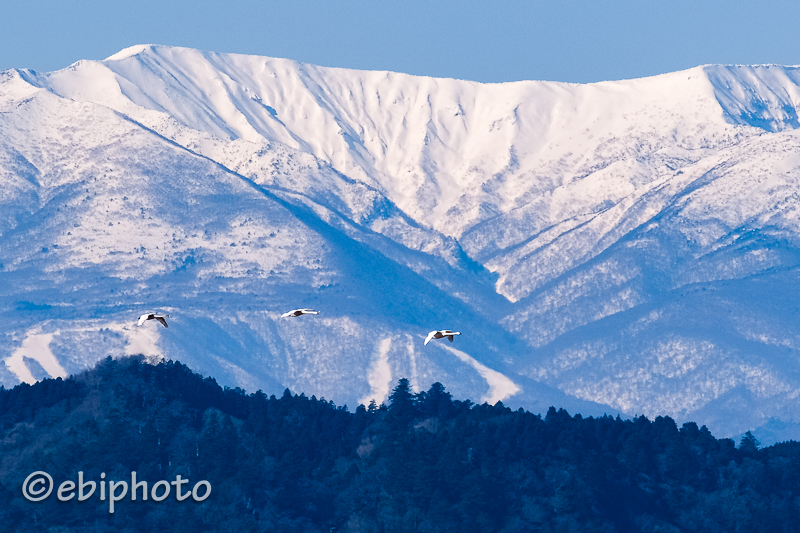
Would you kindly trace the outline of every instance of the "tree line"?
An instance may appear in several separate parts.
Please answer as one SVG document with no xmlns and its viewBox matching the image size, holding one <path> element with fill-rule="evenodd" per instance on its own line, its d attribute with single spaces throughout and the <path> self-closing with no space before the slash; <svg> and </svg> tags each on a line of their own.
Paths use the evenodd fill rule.
<svg viewBox="0 0 800 533">
<path fill-rule="evenodd" d="M 96 368 L 64 380 L 50 379 L 0 392 L 0 521 L 11 531 L 111 531 L 418 532 L 770 532 L 796 532 L 800 509 L 800 443 L 787 442 L 764 448 L 748 433 L 737 446 L 731 439 L 717 439 L 705 428 L 689 422 L 679 428 L 670 417 L 646 418 L 581 417 L 553 407 L 543 416 L 509 408 L 453 399 L 441 383 L 415 394 L 406 379 L 400 379 L 386 404 L 359 406 L 354 412 L 325 400 L 284 391 L 281 397 L 222 387 L 175 361 L 151 365 L 137 357 L 102 361 Z M 189 479 L 189 490 L 198 480 L 207 480 L 213 490 L 207 499 L 116 501 L 113 515 L 99 499 L 60 501 L 53 495 L 38 503 L 23 498 L 21 486 L 33 471 L 46 471 L 55 481 L 85 479 L 129 480 L 134 470 L 139 480 Z"/>
</svg>

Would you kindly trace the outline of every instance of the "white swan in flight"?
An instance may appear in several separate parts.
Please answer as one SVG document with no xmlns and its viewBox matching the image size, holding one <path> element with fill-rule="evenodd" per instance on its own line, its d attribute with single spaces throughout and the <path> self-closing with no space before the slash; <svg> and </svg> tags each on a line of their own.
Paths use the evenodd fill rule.
<svg viewBox="0 0 800 533">
<path fill-rule="evenodd" d="M 310 314 L 319 315 L 320 312 L 312 309 L 306 308 L 301 309 L 296 309 L 285 313 L 280 316 L 284 318 L 289 317 L 297 317 L 306 314 Z"/>
<path fill-rule="evenodd" d="M 427 345 L 431 340 L 436 339 L 447 338 L 450 342 L 454 342 L 454 335 L 461 335 L 461 332 L 456 332 L 449 330 L 439 330 L 437 331 L 431 331 L 427 336 L 424 342 L 424 345 Z"/>
<path fill-rule="evenodd" d="M 161 323 L 165 327 L 169 327 L 164 317 L 170 317 L 169 314 L 162 315 L 153 313 L 148 313 L 140 316 L 138 320 L 137 326 L 141 326 L 148 320 L 154 319 Z"/>
</svg>

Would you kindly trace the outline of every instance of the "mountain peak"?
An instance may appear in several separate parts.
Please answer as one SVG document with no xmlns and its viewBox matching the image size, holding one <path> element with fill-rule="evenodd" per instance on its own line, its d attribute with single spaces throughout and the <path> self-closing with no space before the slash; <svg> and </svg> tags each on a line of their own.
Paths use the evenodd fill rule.
<svg viewBox="0 0 800 533">
<path fill-rule="evenodd" d="M 131 57 L 135 56 L 149 49 L 153 49 L 157 45 L 151 44 L 138 44 L 140 45 L 135 45 L 125 48 L 106 58 L 104 61 L 116 61 L 125 59 Z"/>
</svg>

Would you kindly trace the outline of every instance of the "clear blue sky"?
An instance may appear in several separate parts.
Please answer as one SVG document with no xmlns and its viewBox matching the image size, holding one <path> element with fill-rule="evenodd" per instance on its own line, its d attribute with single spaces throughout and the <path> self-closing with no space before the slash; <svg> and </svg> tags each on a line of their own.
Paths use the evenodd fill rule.
<svg viewBox="0 0 800 533">
<path fill-rule="evenodd" d="M 709 63 L 761 63 L 800 64 L 800 0 L 462 0 L 123 0 L 0 0 L 0 70 L 15 67 L 46 71 L 61 69 L 80 59 L 102 59 L 132 44 L 150 43 L 191 47 L 206 50 L 283 57 L 320 65 L 362 69 L 390 70 L 414 74 L 492 82 L 530 79 L 581 82 L 643 77 Z"/>
</svg>

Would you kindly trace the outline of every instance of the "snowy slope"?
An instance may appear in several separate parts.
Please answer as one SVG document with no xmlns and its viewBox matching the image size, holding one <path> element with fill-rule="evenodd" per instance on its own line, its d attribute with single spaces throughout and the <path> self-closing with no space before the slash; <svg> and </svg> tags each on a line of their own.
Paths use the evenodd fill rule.
<svg viewBox="0 0 800 533">
<path fill-rule="evenodd" d="M 279 394 L 285 386 L 352 405 L 385 398 L 398 377 L 408 376 L 417 390 L 440 380 L 461 396 L 493 402 L 511 397 L 544 410 L 552 402 L 599 413 L 608 410 L 534 382 L 522 392 L 523 376 L 511 379 L 496 370 L 505 366 L 496 354 L 509 351 L 514 339 L 489 341 L 492 328 L 461 300 L 439 289 L 410 267 L 442 276 L 444 286 L 463 278 L 464 300 L 503 302 L 479 276 L 453 269 L 444 259 L 404 247 L 345 216 L 296 193 L 263 185 L 183 148 L 102 105 L 66 100 L 29 83 L 13 70 L 0 79 L 0 134 L 4 189 L 0 288 L 6 320 L 0 332 L 4 338 L 0 377 L 5 385 L 75 372 L 108 355 L 135 353 L 181 360 L 232 385 Z M 421 343 L 431 323 L 474 324 L 476 335 L 453 351 L 437 345 L 423 351 Z M 408 224 L 385 198 L 363 195 L 356 200 L 383 206 L 367 218 L 374 222 Z M 169 330 L 152 323 L 136 328 L 135 317 L 149 309 L 171 313 Z M 303 304 L 324 310 L 322 316 L 282 319 L 280 313 Z M 345 179 L 323 172 L 310 177 L 284 163 L 276 164 L 279 171 L 304 178 Z M 412 226 L 403 236 L 429 233 Z"/>
<path fill-rule="evenodd" d="M 63 331 L 77 327 L 78 316 L 63 295 L 92 302 L 93 325 L 120 350 L 195 357 L 202 369 L 248 388 L 289 386 L 348 403 L 386 395 L 388 376 L 414 375 L 418 387 L 435 378 L 457 393 L 531 407 L 555 400 L 590 410 L 669 415 L 708 424 L 717 435 L 733 435 L 767 424 L 773 438 L 796 436 L 798 373 L 797 278 L 800 71 L 792 66 L 705 66 L 651 78 L 581 85 L 534 81 L 494 84 L 318 67 L 282 60 L 140 44 L 102 61 L 82 61 L 52 74 L 8 70 L 0 84 L 0 171 L 4 186 L 0 219 L 0 285 L 19 311 L 5 332 L 11 337 L 5 382 L 20 379 L 26 367 L 22 345 L 41 346 L 52 335 L 37 373 L 68 366 Z M 176 328 L 136 333 L 103 323 L 151 303 L 176 309 Z M 414 344 L 439 317 L 473 334 L 429 353 Z M 274 314 L 297 301 L 331 309 L 316 322 L 280 322 Z"/>
</svg>

